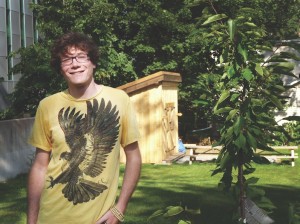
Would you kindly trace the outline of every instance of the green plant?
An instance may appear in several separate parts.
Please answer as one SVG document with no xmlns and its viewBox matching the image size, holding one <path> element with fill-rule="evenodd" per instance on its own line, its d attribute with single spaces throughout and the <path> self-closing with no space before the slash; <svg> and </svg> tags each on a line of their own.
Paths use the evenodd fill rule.
<svg viewBox="0 0 300 224">
<path fill-rule="evenodd" d="M 200 209 L 189 209 L 185 206 L 186 207 L 180 206 L 169 206 L 164 209 L 160 209 L 154 212 L 148 219 L 149 222 L 153 223 L 152 221 L 157 218 L 160 222 L 159 223 L 165 218 L 172 218 L 176 219 L 176 223 L 178 220 L 178 224 L 191 224 L 196 222 L 193 221 L 193 216 L 196 216 L 201 214 L 201 213 Z M 163 219 L 159 219 L 162 217 Z"/>
<path fill-rule="evenodd" d="M 294 122 L 283 123 L 283 127 L 285 130 L 292 138 L 287 138 L 285 134 L 281 132 L 276 132 L 275 134 L 279 140 L 277 140 L 275 141 L 275 145 L 282 145 L 280 144 L 289 145 L 300 145 L 300 122 L 298 121 L 294 121 Z"/>
<path fill-rule="evenodd" d="M 289 206 L 289 219 L 288 224 L 300 224 L 300 204 L 299 202 L 297 203 L 290 203 Z"/>
<path fill-rule="evenodd" d="M 255 25 L 250 18 L 246 18 L 242 16 L 229 20 L 225 14 L 218 14 L 209 17 L 203 24 L 204 27 L 210 24 L 209 29 L 215 41 L 217 50 L 214 55 L 216 57 L 216 61 L 223 70 L 220 82 L 222 92 L 213 109 L 213 115 L 222 121 L 220 131 L 221 139 L 215 144 L 223 146 L 216 162 L 217 166 L 212 175 L 219 173 L 223 173 L 220 183 L 224 190 L 228 191 L 234 181 L 239 190 L 238 204 L 240 219 L 244 224 L 246 221 L 245 199 L 251 194 L 246 195 L 246 189 L 247 181 L 245 175 L 252 173 L 256 170 L 252 166 L 251 162 L 264 163 L 268 163 L 267 160 L 255 154 L 256 149 L 260 149 L 268 151 L 274 151 L 269 145 L 273 145 L 276 138 L 273 132 L 282 132 L 286 134 L 287 138 L 291 138 L 282 126 L 278 125 L 274 118 L 274 110 L 283 110 L 286 98 L 283 94 L 289 87 L 283 85 L 281 79 L 281 75 L 296 76 L 291 72 L 295 65 L 287 60 L 291 58 L 298 58 L 295 54 L 288 52 L 277 53 L 279 46 L 272 52 L 273 43 L 264 41 L 265 34 L 265 30 Z M 273 53 L 265 60 L 263 52 L 267 50 Z M 235 182 L 232 174 L 234 169 L 238 169 L 238 174 Z M 297 48 L 298 46 L 289 46 Z"/>
</svg>

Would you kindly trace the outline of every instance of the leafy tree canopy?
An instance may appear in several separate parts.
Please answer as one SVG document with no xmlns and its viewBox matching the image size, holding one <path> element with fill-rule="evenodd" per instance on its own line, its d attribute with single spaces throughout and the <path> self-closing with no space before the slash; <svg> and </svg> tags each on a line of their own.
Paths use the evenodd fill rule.
<svg viewBox="0 0 300 224">
<path fill-rule="evenodd" d="M 176 71 L 182 75 L 183 81 L 180 87 L 180 110 L 183 114 L 181 120 L 181 129 L 184 133 L 188 130 L 207 126 L 207 122 L 212 122 L 210 116 L 213 104 L 220 93 L 220 87 L 218 83 L 220 69 L 216 66 L 215 59 L 222 51 L 222 47 L 219 43 L 218 36 L 218 30 L 209 31 L 200 25 L 212 14 L 225 14 L 232 18 L 242 15 L 267 31 L 264 40 L 275 41 L 296 38 L 299 26 L 299 0 L 256 0 L 252 1 L 240 0 L 159 0 L 108 0 L 41 0 L 36 4 L 31 5 L 37 20 L 40 37 L 39 42 L 33 46 L 20 50 L 21 63 L 12 70 L 16 73 L 21 72 L 23 75 L 11 97 L 12 105 L 5 117 L 17 117 L 25 113 L 34 114 L 38 101 L 47 95 L 65 88 L 60 75 L 53 73 L 49 66 L 49 48 L 53 40 L 63 33 L 70 30 L 81 31 L 92 36 L 99 46 L 101 55 L 96 72 L 96 81 L 113 86 L 117 86 L 160 70 Z"/>
</svg>

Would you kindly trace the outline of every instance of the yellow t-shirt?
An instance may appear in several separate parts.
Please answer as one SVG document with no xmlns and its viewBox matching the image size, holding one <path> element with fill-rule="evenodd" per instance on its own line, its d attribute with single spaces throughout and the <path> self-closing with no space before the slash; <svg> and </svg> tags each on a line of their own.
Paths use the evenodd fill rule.
<svg viewBox="0 0 300 224">
<path fill-rule="evenodd" d="M 45 184 L 41 197 L 38 224 L 93 224 L 114 204 L 118 187 L 120 146 L 125 146 L 138 140 L 139 134 L 135 114 L 127 94 L 120 90 L 104 86 L 98 94 L 90 99 L 75 99 L 66 91 L 55 94 L 42 100 L 39 105 L 29 143 L 36 147 L 46 151 L 51 151 L 51 157 L 45 179 Z"/>
</svg>

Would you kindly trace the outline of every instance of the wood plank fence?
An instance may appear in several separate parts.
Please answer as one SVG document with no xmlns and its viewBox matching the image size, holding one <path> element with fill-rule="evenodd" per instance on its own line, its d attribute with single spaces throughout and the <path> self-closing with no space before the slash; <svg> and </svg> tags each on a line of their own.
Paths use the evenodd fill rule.
<svg viewBox="0 0 300 224">
<path fill-rule="evenodd" d="M 266 151 L 258 149 L 256 151 L 259 155 L 263 156 L 269 160 L 271 162 L 279 162 L 283 160 L 289 160 L 291 164 L 291 166 L 295 166 L 295 159 L 298 158 L 298 146 L 273 146 L 271 147 L 275 150 L 272 152 Z M 187 149 L 187 153 L 190 158 L 189 164 L 190 163 L 191 165 L 193 161 L 209 160 L 216 159 L 222 147 L 221 146 L 213 147 L 209 145 L 205 146 L 202 146 L 194 144 L 184 144 L 185 148 Z"/>
</svg>

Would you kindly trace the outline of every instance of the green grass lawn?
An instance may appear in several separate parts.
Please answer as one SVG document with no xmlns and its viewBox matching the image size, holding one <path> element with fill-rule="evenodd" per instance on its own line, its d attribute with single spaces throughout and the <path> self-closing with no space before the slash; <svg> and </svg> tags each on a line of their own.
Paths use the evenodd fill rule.
<svg viewBox="0 0 300 224">
<path fill-rule="evenodd" d="M 142 170 L 141 179 L 130 203 L 126 215 L 126 224 L 135 224 L 148 223 L 147 218 L 156 210 L 172 205 L 186 205 L 190 208 L 201 208 L 201 214 L 197 220 L 197 224 L 232 224 L 231 217 L 234 206 L 231 196 L 219 191 L 217 185 L 220 179 L 220 175 L 211 177 L 211 170 L 215 168 L 215 163 L 193 163 L 193 165 L 183 164 L 174 164 L 170 166 L 164 165 L 157 165 L 143 164 Z M 255 165 L 256 170 L 253 176 L 260 178 L 259 182 L 256 185 L 266 190 L 266 195 L 274 203 L 277 208 L 270 216 L 274 219 L 276 224 L 286 224 L 288 216 L 288 204 L 291 202 L 300 202 L 300 160 L 298 159 L 294 168 L 287 164 Z M 14 224 L 25 223 L 26 215 L 26 174 L 24 174 L 0 184 L 0 224 Z M 165 220 L 163 224 L 172 223 Z M 124 167 L 122 164 L 121 170 L 123 173 Z"/>
</svg>

